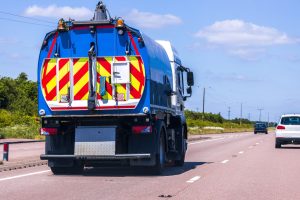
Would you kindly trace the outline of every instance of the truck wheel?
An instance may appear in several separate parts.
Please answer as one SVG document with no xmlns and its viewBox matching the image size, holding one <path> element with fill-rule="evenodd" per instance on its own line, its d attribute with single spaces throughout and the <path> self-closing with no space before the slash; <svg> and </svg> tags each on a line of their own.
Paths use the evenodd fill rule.
<svg viewBox="0 0 300 200">
<path fill-rule="evenodd" d="M 266 134 L 268 134 L 267 130 L 265 133 Z"/>
<path fill-rule="evenodd" d="M 180 166 L 180 167 L 184 165 L 185 160 L 186 148 L 187 142 L 186 144 L 186 139 L 184 139 L 184 130 L 183 127 L 181 131 L 182 137 L 181 135 L 182 141 L 181 140 L 182 144 L 182 151 L 180 157 L 180 159 L 179 160 L 175 160 L 174 164 L 176 165 L 174 166 Z"/>
<path fill-rule="evenodd" d="M 257 132 L 254 132 L 254 134 L 257 134 Z"/>
<path fill-rule="evenodd" d="M 155 165 L 152 170 L 154 174 L 161 174 L 163 172 L 164 168 L 166 155 L 165 152 L 165 143 L 163 131 L 162 132 L 160 135 L 159 146 L 159 152 L 156 156 L 156 160 Z"/>
<path fill-rule="evenodd" d="M 175 166 L 179 166 L 180 167 L 184 165 L 185 159 L 185 152 L 182 152 L 182 153 L 179 160 L 175 160 Z"/>
</svg>

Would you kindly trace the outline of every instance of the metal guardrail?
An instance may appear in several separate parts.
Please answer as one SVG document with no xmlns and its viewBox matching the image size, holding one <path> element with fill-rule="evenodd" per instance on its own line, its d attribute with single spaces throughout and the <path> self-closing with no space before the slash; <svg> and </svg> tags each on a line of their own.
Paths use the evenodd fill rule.
<svg viewBox="0 0 300 200">
<path fill-rule="evenodd" d="M 29 140 L 27 141 L 22 141 L 8 142 L 0 142 L 0 145 L 4 145 L 6 143 L 11 144 L 15 144 L 28 143 L 43 142 L 45 142 L 45 140 Z"/>
<path fill-rule="evenodd" d="M 46 140 L 29 140 L 27 141 L 22 141 L 8 142 L 10 141 L 6 142 L 0 142 L 0 145 L 3 145 L 3 161 L 8 161 L 9 159 L 9 145 L 12 144 L 17 144 L 30 143 L 43 142 Z"/>
</svg>

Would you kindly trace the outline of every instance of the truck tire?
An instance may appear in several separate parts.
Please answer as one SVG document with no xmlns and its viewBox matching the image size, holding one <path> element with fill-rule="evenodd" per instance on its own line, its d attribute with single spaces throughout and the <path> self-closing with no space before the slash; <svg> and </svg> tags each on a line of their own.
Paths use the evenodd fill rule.
<svg viewBox="0 0 300 200">
<path fill-rule="evenodd" d="M 71 174 L 81 174 L 83 172 L 84 166 L 81 164 L 76 164 L 72 167 L 51 167 L 51 169 L 52 173 L 56 175 Z"/>
<path fill-rule="evenodd" d="M 179 166 L 179 167 L 183 166 L 185 161 L 186 147 L 187 143 L 186 145 L 186 140 L 184 138 L 184 129 L 182 126 L 181 131 L 182 147 L 181 151 L 182 150 L 180 155 L 180 159 L 179 160 L 175 160 L 174 164 L 176 165 L 174 166 Z"/>
<path fill-rule="evenodd" d="M 164 133 L 161 129 L 161 132 L 159 142 L 159 151 L 157 155 L 156 156 L 155 164 L 152 170 L 151 171 L 155 174 L 159 175 L 162 174 L 163 171 L 165 166 L 166 153 L 165 152 L 165 144 Z"/>
</svg>

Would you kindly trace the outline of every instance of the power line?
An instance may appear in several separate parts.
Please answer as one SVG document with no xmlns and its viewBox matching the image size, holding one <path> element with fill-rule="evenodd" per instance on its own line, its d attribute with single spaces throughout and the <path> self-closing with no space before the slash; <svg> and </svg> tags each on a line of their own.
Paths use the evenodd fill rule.
<svg viewBox="0 0 300 200">
<path fill-rule="evenodd" d="M 52 27 L 54 27 L 49 25 L 36 23 L 23 21 L 22 20 L 18 20 L 7 18 L 0 17 L 0 20 L 5 20 L 15 22 L 28 24 L 41 26 Z"/>
<path fill-rule="evenodd" d="M 47 23 L 54 24 L 56 23 L 52 22 L 46 20 L 38 19 L 30 17 L 28 17 L 12 13 L 4 11 L 0 11 L 0 13 L 13 16 L 18 17 L 19 17 L 32 20 L 35 21 Z"/>
</svg>

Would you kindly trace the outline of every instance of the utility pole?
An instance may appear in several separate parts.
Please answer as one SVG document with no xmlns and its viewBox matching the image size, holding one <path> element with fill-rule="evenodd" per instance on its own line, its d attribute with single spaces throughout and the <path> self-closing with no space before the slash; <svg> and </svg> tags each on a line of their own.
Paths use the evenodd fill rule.
<svg viewBox="0 0 300 200">
<path fill-rule="evenodd" d="M 231 113 L 230 109 L 232 108 L 228 107 L 228 120 L 230 120 L 230 111 Z"/>
<path fill-rule="evenodd" d="M 243 112 L 242 114 L 243 110 L 243 104 L 241 102 L 240 115 L 240 126 L 242 123 L 242 116 Z"/>
<path fill-rule="evenodd" d="M 203 103 L 202 107 L 203 105 L 202 110 L 202 120 L 204 120 L 205 104 L 205 86 L 203 89 Z"/>
<path fill-rule="evenodd" d="M 261 120 L 261 111 L 265 109 L 262 108 L 257 109 L 259 112 L 259 123 Z"/>
<path fill-rule="evenodd" d="M 204 117 L 205 107 L 205 86 L 203 89 L 203 107 L 202 112 Z"/>
</svg>

